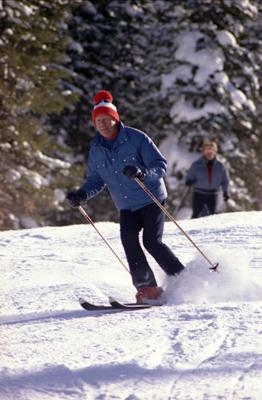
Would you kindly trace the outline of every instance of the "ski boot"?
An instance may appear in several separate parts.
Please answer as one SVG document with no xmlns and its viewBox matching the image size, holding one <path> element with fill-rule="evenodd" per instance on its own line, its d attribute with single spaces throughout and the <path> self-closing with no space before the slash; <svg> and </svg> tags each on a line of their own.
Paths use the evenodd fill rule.
<svg viewBox="0 0 262 400">
<path fill-rule="evenodd" d="M 136 300 L 138 304 L 160 305 L 164 304 L 163 294 L 164 290 L 160 287 L 142 287 L 144 288 L 139 288 L 136 295 Z"/>
</svg>

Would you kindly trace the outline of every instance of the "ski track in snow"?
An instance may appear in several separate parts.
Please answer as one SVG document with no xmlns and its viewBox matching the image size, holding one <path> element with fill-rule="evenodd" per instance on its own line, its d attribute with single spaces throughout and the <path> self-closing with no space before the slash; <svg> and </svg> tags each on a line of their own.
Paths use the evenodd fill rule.
<svg viewBox="0 0 262 400">
<path fill-rule="evenodd" d="M 0 233 L 0 254 L 2 289 L 0 293 L 1 314 L 0 319 L 0 348 L 1 354 L 0 373 L 0 400 L 112 400 L 166 400 L 262 400 L 262 319 L 261 315 L 262 295 L 262 211 L 219 215 L 200 219 L 180 222 L 183 228 L 208 255 L 212 262 L 220 262 L 219 273 L 209 272 L 207 264 L 171 222 L 166 224 L 164 239 L 187 266 L 187 270 L 177 277 L 166 280 L 152 258 L 148 257 L 159 280 L 166 289 L 168 304 L 160 308 L 130 312 L 87 312 L 81 309 L 77 302 L 78 296 L 86 297 L 97 303 L 106 303 L 108 294 L 122 301 L 132 301 L 135 292 L 127 273 L 105 246 L 92 227 L 84 224 L 67 227 L 50 227 Z M 122 259 L 125 260 L 119 237 L 119 225 L 101 222 L 98 226 Z"/>
</svg>

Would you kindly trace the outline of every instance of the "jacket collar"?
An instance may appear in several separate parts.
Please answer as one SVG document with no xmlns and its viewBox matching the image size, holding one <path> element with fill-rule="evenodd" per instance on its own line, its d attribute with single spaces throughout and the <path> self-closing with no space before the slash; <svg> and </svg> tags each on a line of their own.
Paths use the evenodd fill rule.
<svg viewBox="0 0 262 400">
<path fill-rule="evenodd" d="M 115 140 L 114 139 L 113 148 L 117 147 L 127 141 L 128 141 L 128 137 L 127 130 L 124 124 L 120 121 L 119 124 L 120 128 L 119 133 Z M 105 141 L 99 132 L 97 131 L 95 136 L 92 142 L 92 145 L 97 146 L 101 146 L 106 147 L 106 145 Z"/>
<path fill-rule="evenodd" d="M 201 156 L 201 160 L 203 164 L 207 165 L 208 161 L 204 156 Z M 213 160 L 213 166 L 217 161 L 216 156 Z"/>
</svg>

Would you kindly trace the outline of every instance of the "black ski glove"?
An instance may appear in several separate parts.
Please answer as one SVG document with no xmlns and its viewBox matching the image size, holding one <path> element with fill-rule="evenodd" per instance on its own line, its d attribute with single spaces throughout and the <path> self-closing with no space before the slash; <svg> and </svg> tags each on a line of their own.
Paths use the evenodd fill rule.
<svg viewBox="0 0 262 400">
<path fill-rule="evenodd" d="M 224 201 L 227 202 L 228 201 L 230 197 L 229 197 L 228 193 L 225 192 L 223 195 Z"/>
<path fill-rule="evenodd" d="M 131 165 L 128 165 L 124 167 L 123 171 L 122 171 L 124 175 L 132 179 L 137 178 L 141 179 L 139 180 L 144 180 L 145 176 L 146 176 L 146 172 L 141 170 L 139 167 Z"/>
<path fill-rule="evenodd" d="M 85 202 L 83 201 L 87 200 L 87 196 L 86 192 L 80 189 L 75 191 L 70 191 L 67 195 L 67 199 L 68 199 L 70 204 L 72 208 L 76 208 L 80 206 L 81 202 Z"/>
<path fill-rule="evenodd" d="M 195 179 L 188 179 L 187 181 L 186 179 L 185 185 L 189 187 L 193 185 L 196 181 Z"/>
</svg>

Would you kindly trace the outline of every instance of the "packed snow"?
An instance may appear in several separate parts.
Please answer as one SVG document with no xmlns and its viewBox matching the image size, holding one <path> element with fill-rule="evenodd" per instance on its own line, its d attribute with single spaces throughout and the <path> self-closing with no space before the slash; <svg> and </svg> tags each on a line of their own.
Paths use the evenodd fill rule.
<svg viewBox="0 0 262 400">
<path fill-rule="evenodd" d="M 262 318 L 261 314 L 262 296 L 262 212 L 248 212 L 223 214 L 192 220 L 179 221 L 183 228 L 213 263 L 219 262 L 219 273 L 210 272 L 208 263 L 172 222 L 166 222 L 164 239 L 186 266 L 186 270 L 178 277 L 167 279 L 151 257 L 148 257 L 160 284 L 166 289 L 167 304 L 161 307 L 137 311 L 88 312 L 80 308 L 77 298 L 84 297 L 98 304 L 106 304 L 109 295 L 123 301 L 133 301 L 135 293 L 129 274 L 111 252 L 91 225 L 85 224 L 61 227 L 49 227 L 0 232 L 0 255 L 2 288 L 0 296 L 1 309 L 0 346 L 1 355 L 0 400 L 94 400 L 120 399 L 125 400 L 204 400 L 260 400 L 262 396 Z M 121 258 L 126 263 L 119 237 L 119 224 L 107 222 L 95 224 Z"/>
</svg>

